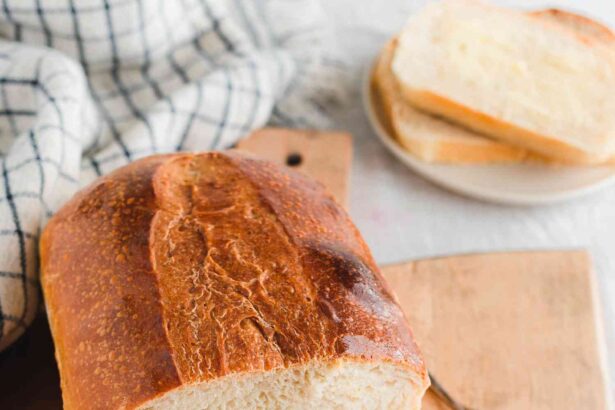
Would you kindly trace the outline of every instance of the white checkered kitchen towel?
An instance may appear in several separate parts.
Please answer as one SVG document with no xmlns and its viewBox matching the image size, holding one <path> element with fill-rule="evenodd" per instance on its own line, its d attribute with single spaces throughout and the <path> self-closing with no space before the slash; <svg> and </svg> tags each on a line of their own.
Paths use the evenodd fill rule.
<svg viewBox="0 0 615 410">
<path fill-rule="evenodd" d="M 321 108 L 344 95 L 340 65 L 327 57 L 328 33 L 319 0 L 0 0 L 0 202 L 0 351 L 18 337 L 36 314 L 39 296 L 37 280 L 37 243 L 42 225 L 77 189 L 93 179 L 131 161 L 156 152 L 223 149 L 253 129 L 271 123 L 300 126 L 322 126 L 325 115 Z"/>
</svg>

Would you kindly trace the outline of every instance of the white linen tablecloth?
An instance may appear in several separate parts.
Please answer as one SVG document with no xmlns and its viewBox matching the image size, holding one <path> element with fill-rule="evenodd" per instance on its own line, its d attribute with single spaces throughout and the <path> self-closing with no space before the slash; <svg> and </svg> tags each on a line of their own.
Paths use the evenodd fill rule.
<svg viewBox="0 0 615 410">
<path fill-rule="evenodd" d="M 386 40 L 402 27 L 408 15 L 427 1 L 397 0 L 376 1 L 364 0 L 332 0 L 326 3 L 328 14 L 336 23 L 337 36 L 346 61 L 352 66 L 354 104 L 337 114 L 337 127 L 351 131 L 355 137 L 355 156 L 352 174 L 350 201 L 351 215 L 366 239 L 379 263 L 384 264 L 419 258 L 460 253 L 508 250 L 587 248 L 591 253 L 597 274 L 604 318 L 610 373 L 615 376 L 615 187 L 608 188 L 598 194 L 565 204 L 532 208 L 508 207 L 481 202 L 450 193 L 424 180 L 390 155 L 375 137 L 365 116 L 360 101 L 361 82 L 364 68 L 370 63 Z M 579 12 L 615 27 L 615 0 L 589 0 L 515 1 L 498 1 L 502 5 L 532 8 L 557 7 Z"/>
</svg>

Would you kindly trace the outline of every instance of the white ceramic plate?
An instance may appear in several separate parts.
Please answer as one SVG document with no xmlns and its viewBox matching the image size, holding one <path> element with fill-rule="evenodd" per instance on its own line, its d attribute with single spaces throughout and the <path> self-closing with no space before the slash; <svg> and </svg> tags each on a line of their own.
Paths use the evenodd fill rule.
<svg viewBox="0 0 615 410">
<path fill-rule="evenodd" d="M 382 125 L 373 105 L 370 83 L 371 68 L 366 70 L 363 80 L 363 104 L 368 118 L 376 134 L 384 145 L 401 161 L 423 177 L 441 186 L 458 193 L 486 201 L 516 205 L 537 205 L 564 201 L 590 194 L 615 184 L 615 167 L 604 166 L 572 167 L 558 167 L 535 164 L 479 165 L 450 165 L 434 164 L 421 161 L 402 148 Z"/>
</svg>

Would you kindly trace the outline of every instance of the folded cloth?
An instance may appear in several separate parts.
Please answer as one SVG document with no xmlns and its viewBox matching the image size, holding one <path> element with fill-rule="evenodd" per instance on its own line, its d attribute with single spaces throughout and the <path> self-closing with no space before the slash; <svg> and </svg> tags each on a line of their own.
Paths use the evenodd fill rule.
<svg viewBox="0 0 615 410">
<path fill-rule="evenodd" d="M 326 116 L 322 108 L 344 96 L 342 85 L 343 69 L 326 53 L 330 42 L 325 18 L 317 0 L 17 0 L 3 0 L 0 14 L 0 110 L 0 349 L 7 346 L 21 334 L 37 312 L 39 293 L 38 287 L 37 244 L 43 224 L 75 191 L 98 176 L 141 157 L 155 153 L 186 150 L 213 150 L 226 148 L 251 131 L 270 122 L 291 126 L 324 127 Z"/>
</svg>

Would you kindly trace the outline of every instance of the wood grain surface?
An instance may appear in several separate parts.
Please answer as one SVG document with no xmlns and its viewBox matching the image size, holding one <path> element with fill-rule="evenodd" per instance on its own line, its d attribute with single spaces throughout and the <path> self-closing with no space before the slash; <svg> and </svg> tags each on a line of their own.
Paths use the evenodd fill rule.
<svg viewBox="0 0 615 410">
<path fill-rule="evenodd" d="M 237 149 L 248 152 L 258 157 L 280 164 L 285 164 L 316 179 L 325 185 L 341 204 L 345 205 L 348 194 L 350 172 L 352 157 L 352 139 L 349 134 L 341 132 L 321 132 L 306 130 L 301 130 L 274 128 L 266 128 L 256 132 L 252 136 L 237 143 Z"/>
<path fill-rule="evenodd" d="M 519 252 L 481 255 L 466 255 L 425 260 L 384 267 L 383 273 L 396 293 L 423 351 L 430 372 L 455 399 L 474 409 L 504 410 L 521 409 L 607 409 L 607 393 L 605 375 L 606 361 L 593 272 L 588 254 L 582 251 L 554 251 L 550 252 Z M 445 408 L 430 396 L 425 399 L 424 409 L 428 410 Z"/>
</svg>

